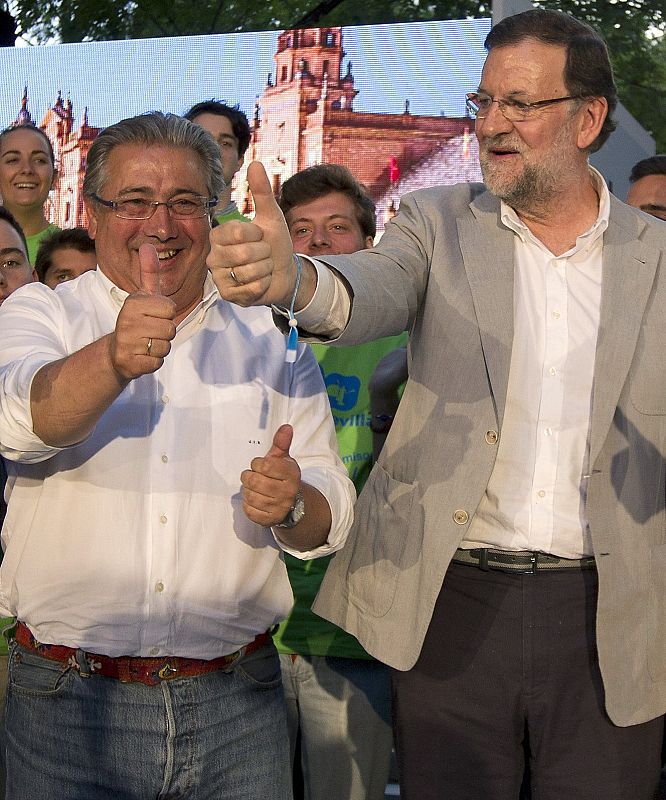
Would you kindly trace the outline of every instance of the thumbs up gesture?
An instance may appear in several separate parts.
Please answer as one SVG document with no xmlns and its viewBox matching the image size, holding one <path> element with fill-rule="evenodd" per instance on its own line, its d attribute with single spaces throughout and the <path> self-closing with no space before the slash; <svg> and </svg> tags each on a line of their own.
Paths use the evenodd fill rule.
<svg viewBox="0 0 666 800">
<path fill-rule="evenodd" d="M 289 451 L 293 436 L 293 428 L 287 424 L 280 426 L 274 435 L 272 444 L 265 456 L 252 459 L 249 470 L 244 470 L 241 475 L 241 482 L 243 489 L 243 508 L 246 515 L 251 521 L 266 527 L 275 525 L 283 521 L 295 503 L 297 493 L 301 487 L 301 472 L 297 462 L 290 456 Z"/>
<path fill-rule="evenodd" d="M 247 175 L 248 185 L 253 197 L 256 213 L 253 222 L 231 221 L 222 224 L 212 230 L 210 235 L 211 247 L 207 262 L 214 280 L 222 297 L 241 306 L 277 304 L 288 307 L 294 289 L 296 272 L 292 256 L 293 248 L 290 234 L 283 215 L 275 199 L 266 171 L 260 162 L 252 162 L 248 168 Z"/>
<path fill-rule="evenodd" d="M 141 375 L 154 372 L 160 368 L 171 347 L 170 342 L 175 336 L 175 302 L 160 294 L 160 267 L 156 249 L 152 245 L 145 243 L 139 247 L 140 288 L 127 297 L 119 314 L 114 333 L 110 336 L 111 359 L 116 372 L 123 380 L 130 380 Z"/>
</svg>

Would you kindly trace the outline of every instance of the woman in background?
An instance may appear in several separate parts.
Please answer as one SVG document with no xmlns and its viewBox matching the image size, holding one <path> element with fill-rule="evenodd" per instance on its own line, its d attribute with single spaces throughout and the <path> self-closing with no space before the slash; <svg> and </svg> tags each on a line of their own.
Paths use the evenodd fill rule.
<svg viewBox="0 0 666 800">
<path fill-rule="evenodd" d="M 48 223 L 45 213 L 44 205 L 56 177 L 54 154 L 51 142 L 42 130 L 32 125 L 25 124 L 5 129 L 0 134 L 0 193 L 3 205 L 12 213 L 23 229 L 27 240 L 30 263 L 34 265 L 36 255 L 41 239 L 51 232 L 58 230 L 57 226 Z"/>
</svg>

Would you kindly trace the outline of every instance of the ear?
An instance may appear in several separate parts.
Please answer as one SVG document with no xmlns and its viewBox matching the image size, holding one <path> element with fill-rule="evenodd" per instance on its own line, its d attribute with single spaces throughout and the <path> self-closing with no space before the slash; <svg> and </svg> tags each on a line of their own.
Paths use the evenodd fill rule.
<svg viewBox="0 0 666 800">
<path fill-rule="evenodd" d="M 53 175 L 49 189 L 50 191 L 54 188 L 59 176 L 58 169 L 54 167 Z"/>
<path fill-rule="evenodd" d="M 606 98 L 602 97 L 595 97 L 585 101 L 584 107 L 580 110 L 582 114 L 578 131 L 577 144 L 580 149 L 587 150 L 597 138 L 599 134 L 608 113 L 608 104 Z"/>
<path fill-rule="evenodd" d="M 85 197 L 84 204 L 88 218 L 88 235 L 94 240 L 97 228 L 97 210 L 95 202 Z"/>
<path fill-rule="evenodd" d="M 374 238 L 370 236 L 366 236 L 365 239 L 365 249 L 369 249 L 373 248 L 374 244 Z"/>
</svg>

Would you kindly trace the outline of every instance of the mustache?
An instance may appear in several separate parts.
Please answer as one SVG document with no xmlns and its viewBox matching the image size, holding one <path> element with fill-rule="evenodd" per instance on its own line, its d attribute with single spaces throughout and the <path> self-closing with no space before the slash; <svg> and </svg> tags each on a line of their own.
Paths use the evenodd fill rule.
<svg viewBox="0 0 666 800">
<path fill-rule="evenodd" d="M 500 134 L 496 136 L 484 138 L 482 142 L 480 142 L 480 151 L 486 153 L 492 150 L 504 150 L 518 153 L 522 153 L 520 143 L 505 134 Z"/>
</svg>

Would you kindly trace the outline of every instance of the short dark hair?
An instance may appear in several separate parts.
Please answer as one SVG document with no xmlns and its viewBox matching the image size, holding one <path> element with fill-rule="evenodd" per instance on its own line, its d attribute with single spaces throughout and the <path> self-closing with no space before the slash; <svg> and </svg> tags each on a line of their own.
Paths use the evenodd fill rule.
<svg viewBox="0 0 666 800">
<path fill-rule="evenodd" d="M 0 221 L 3 221 L 9 224 L 18 234 L 22 242 L 27 260 L 28 258 L 28 249 L 26 237 L 22 228 L 11 212 L 5 207 L 0 205 Z"/>
<path fill-rule="evenodd" d="M 82 253 L 95 252 L 95 243 L 84 228 L 76 227 L 69 229 L 57 230 L 47 235 L 41 240 L 35 261 L 35 269 L 41 282 L 44 282 L 46 273 L 52 265 L 52 254 L 61 249 L 69 248 L 77 250 Z"/>
<path fill-rule="evenodd" d="M 110 155 L 114 148 L 126 144 L 135 144 L 163 146 L 189 149 L 197 155 L 201 163 L 207 184 L 206 189 L 210 197 L 219 197 L 226 187 L 223 175 L 219 148 L 211 136 L 202 128 L 175 114 L 154 111 L 122 120 L 102 130 L 95 139 L 88 153 L 86 170 L 83 183 L 83 194 L 91 199 L 94 195 L 100 195 L 109 177 L 107 168 Z"/>
<path fill-rule="evenodd" d="M 293 175 L 282 184 L 279 202 L 280 207 L 285 214 L 295 206 L 314 201 L 333 192 L 343 193 L 354 203 L 357 219 L 364 237 L 376 237 L 376 206 L 361 183 L 357 180 L 347 168 L 337 164 L 324 163 L 307 168 Z"/>
<path fill-rule="evenodd" d="M 204 113 L 208 113 L 228 118 L 231 124 L 233 133 L 238 141 L 238 149 L 239 157 L 243 157 L 249 146 L 251 138 L 251 130 L 247 116 L 241 111 L 238 104 L 232 106 L 223 102 L 212 99 L 198 103 L 191 107 L 183 116 L 194 123 L 196 117 Z"/>
<path fill-rule="evenodd" d="M 532 9 L 503 19 L 491 29 L 483 45 L 490 52 L 493 48 L 513 45 L 528 39 L 533 39 L 543 43 L 564 47 L 567 53 L 563 79 L 567 90 L 572 96 L 589 97 L 603 96 L 608 102 L 608 112 L 599 135 L 589 148 L 591 152 L 598 151 L 618 124 L 611 117 L 617 105 L 617 91 L 606 43 L 600 34 L 588 25 L 562 12 L 546 9 Z"/>
<path fill-rule="evenodd" d="M 10 126 L 0 131 L 0 142 L 8 135 L 15 131 L 25 129 L 33 131 L 42 137 L 47 146 L 48 153 L 50 158 L 52 168 L 55 170 L 55 158 L 52 144 L 49 138 L 41 128 L 29 123 L 21 123 L 21 124 Z"/>
<path fill-rule="evenodd" d="M 652 175 L 666 175 L 666 154 L 658 154 L 642 160 L 636 163 L 633 168 L 629 177 L 629 181 L 633 183 L 642 178 Z"/>
</svg>

